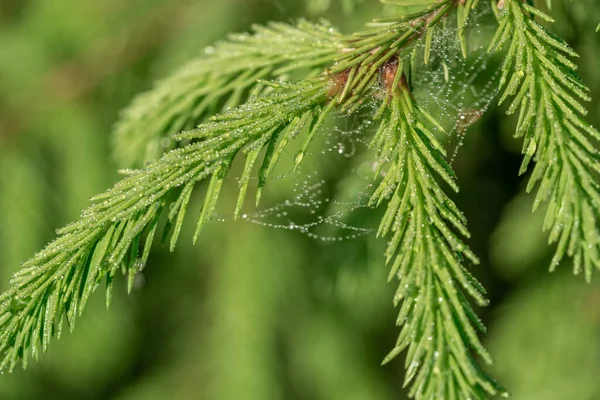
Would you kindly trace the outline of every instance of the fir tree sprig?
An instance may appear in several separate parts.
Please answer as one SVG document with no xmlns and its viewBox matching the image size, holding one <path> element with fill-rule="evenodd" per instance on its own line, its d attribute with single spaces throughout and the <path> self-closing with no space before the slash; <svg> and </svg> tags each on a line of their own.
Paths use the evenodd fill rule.
<svg viewBox="0 0 600 400">
<path fill-rule="evenodd" d="M 273 22 L 267 26 L 253 26 L 254 34 L 231 34 L 228 39 L 206 49 L 205 54 L 190 61 L 168 78 L 157 83 L 153 89 L 137 97 L 122 113 L 113 138 L 113 153 L 119 166 L 123 168 L 141 168 L 145 162 L 157 159 L 167 149 L 177 144 L 169 139 L 173 134 L 192 128 L 216 112 L 236 106 L 264 88 L 260 80 L 278 79 L 288 76 L 298 70 L 316 71 L 320 73 L 342 49 L 344 45 L 338 32 L 325 22 L 317 24 L 301 20 L 294 25 Z"/>
<path fill-rule="evenodd" d="M 288 143 L 295 138 L 304 138 L 294 163 L 299 166 L 323 122 L 334 109 L 352 110 L 372 96 L 381 97 L 382 89 L 385 98 L 374 118 L 381 118 L 381 127 L 373 140 L 384 176 L 372 198 L 372 205 L 389 204 L 378 234 L 393 233 L 387 252 L 388 261 L 394 260 L 392 272 L 401 279 L 395 302 L 403 301 L 398 321 L 403 327 L 397 345 L 385 361 L 408 347 L 407 384 L 413 382 L 411 396 L 423 400 L 437 396 L 483 398 L 504 391 L 475 364 L 469 350 L 473 347 L 487 363 L 492 360 L 478 338 L 474 327 L 484 329 L 462 293 L 463 289 L 481 305 L 486 304 L 483 287 L 464 269 L 463 260 L 478 261 L 460 238 L 468 236 L 464 217 L 437 183 L 437 176 L 457 191 L 452 170 L 444 159 L 444 151 L 428 126 L 439 124 L 411 98 L 398 61 L 417 39 L 425 34 L 452 11 L 465 6 L 464 2 L 444 0 L 411 15 L 376 21 L 370 30 L 341 39 L 335 32 L 305 22 L 295 27 L 272 25 L 261 34 L 221 44 L 216 56 L 198 61 L 198 69 L 185 69 L 141 98 L 125 115 L 120 134 L 133 138 L 147 127 L 145 117 L 158 122 L 145 141 L 165 138 L 176 122 L 182 127 L 210 112 L 209 104 L 218 109 L 232 96 L 231 105 L 250 95 L 248 102 L 218 114 L 194 129 L 175 135 L 174 139 L 187 143 L 132 173 L 103 194 L 92 199 L 96 203 L 83 212 L 80 220 L 58 231 L 59 237 L 22 266 L 11 280 L 11 288 L 0 297 L 0 350 L 4 356 L 0 366 L 12 370 L 21 359 L 25 367 L 29 353 L 35 356 L 46 349 L 52 336 L 61 334 L 64 318 L 72 330 L 91 293 L 105 280 L 107 305 L 111 298 L 115 276 L 119 270 L 127 276 L 130 291 L 136 273 L 144 268 L 162 216 L 167 220 L 163 236 L 174 250 L 195 185 L 204 180 L 209 180 L 201 214 L 198 219 L 195 239 L 213 214 L 224 181 L 236 156 L 245 158 L 235 216 L 239 215 L 253 173 L 258 172 L 257 203 L 268 179 Z M 281 81 L 255 81 L 262 76 L 273 77 L 300 68 L 308 69 L 307 78 L 296 83 Z M 138 150 L 146 161 L 145 142 L 136 140 L 122 142 L 132 156 Z M 307 37 L 322 37 L 323 47 L 315 49 L 312 43 L 303 43 Z M 331 66 L 317 77 L 313 71 L 329 61 Z M 210 85 L 213 78 L 228 88 L 222 91 Z M 293 46 L 284 46 L 288 32 Z M 240 69 L 253 71 L 247 77 Z M 251 96 L 250 87 L 259 88 Z"/>
<path fill-rule="evenodd" d="M 530 192 L 539 183 L 534 204 L 534 210 L 544 203 L 548 206 L 543 228 L 550 232 L 549 243 L 557 242 L 557 247 L 550 267 L 553 271 L 565 255 L 573 257 L 574 273 L 583 271 L 587 280 L 591 279 L 593 269 L 600 269 L 600 233 L 598 229 L 600 217 L 600 186 L 597 181 L 597 175 L 600 171 L 600 160 L 597 143 L 600 138 L 600 133 L 585 121 L 586 109 L 581 101 L 589 101 L 588 89 L 576 73 L 577 66 L 567 57 L 577 57 L 576 53 L 561 39 L 535 21 L 534 16 L 546 22 L 553 22 L 552 18 L 525 2 L 513 0 L 507 0 L 499 3 L 495 11 L 500 25 L 490 47 L 491 52 L 507 46 L 508 50 L 502 69 L 500 84 L 504 91 L 500 99 L 501 103 L 513 96 L 512 102 L 508 108 L 508 115 L 520 111 L 515 136 L 524 138 L 523 149 L 524 159 L 519 173 L 525 173 L 532 159 L 535 163 L 527 187 Z"/>
<path fill-rule="evenodd" d="M 339 102 L 349 109 L 361 105 L 362 90 L 374 84 L 378 68 L 402 49 L 406 49 L 417 38 L 426 33 L 425 53 L 428 60 L 434 29 L 438 21 L 456 7 L 465 25 L 469 15 L 464 5 L 450 0 L 428 2 L 426 7 L 408 15 L 392 17 L 375 21 L 369 31 L 346 36 L 340 34 L 326 22 L 316 24 L 301 20 L 296 24 L 272 23 L 265 27 L 254 26 L 254 34 L 236 34 L 208 49 L 208 53 L 191 61 L 170 77 L 160 82 L 151 90 L 139 96 L 122 113 L 113 138 L 113 152 L 120 168 L 141 168 L 145 162 L 157 159 L 164 152 L 177 144 L 169 138 L 175 133 L 192 128 L 214 113 L 237 105 L 264 90 L 261 80 L 276 79 L 287 80 L 303 70 L 305 77 L 321 73 L 328 66 L 333 65 L 328 74 L 339 74 L 346 90 Z M 476 3 L 471 1 L 469 11 Z"/>
<path fill-rule="evenodd" d="M 328 91 L 327 83 L 324 79 L 295 84 L 281 84 L 276 92 L 215 117 L 214 122 L 206 123 L 193 132 L 181 136 L 195 136 L 203 140 L 169 152 L 157 161 L 118 182 L 113 188 L 93 199 L 96 203 L 83 212 L 79 221 L 66 226 L 58 231 L 59 237 L 23 265 L 11 280 L 11 288 L 0 297 L 0 350 L 4 355 L 0 367 L 12 370 L 20 359 L 27 365 L 28 351 L 36 358 L 40 350 L 45 351 L 53 334 L 60 336 L 65 317 L 72 331 L 90 295 L 106 279 L 106 306 L 110 304 L 114 278 L 119 269 L 129 277 L 127 289 L 131 290 L 134 276 L 145 266 L 161 215 L 167 214 L 166 235 L 170 234 L 170 245 L 172 250 L 177 241 L 193 189 L 198 181 L 210 178 L 203 209 L 197 223 L 196 236 L 212 215 L 220 189 L 233 159 L 238 152 L 247 153 L 247 162 L 254 163 L 264 145 L 273 148 L 279 136 L 293 136 L 308 125 L 307 139 L 313 136 L 330 107 L 323 107 Z M 266 151 L 260 176 L 265 179 L 272 164 L 276 161 L 277 151 Z M 251 171 L 251 167 L 245 169 L 244 176 Z"/>
<path fill-rule="evenodd" d="M 471 347 L 488 363 L 492 362 L 491 357 L 478 338 L 476 329 L 486 330 L 462 292 L 466 291 L 479 305 L 487 305 L 484 289 L 462 264 L 467 260 L 477 265 L 479 259 L 464 243 L 462 237 L 469 238 L 465 217 L 437 183 L 439 178 L 454 190 L 458 190 L 453 170 L 445 160 L 445 150 L 428 126 L 443 130 L 432 116 L 414 101 L 404 77 L 401 65 L 393 60 L 384 68 L 384 78 L 389 96 L 382 102 L 380 126 L 370 145 L 377 150 L 380 159 L 377 174 L 383 176 L 371 199 L 372 206 L 387 202 L 387 208 L 378 230 L 378 236 L 392 235 L 386 251 L 387 262 L 391 263 L 390 279 L 396 276 L 400 282 L 394 300 L 396 305 L 401 304 L 397 324 L 402 327 L 396 346 L 383 362 L 387 362 L 407 348 L 405 386 L 411 384 L 410 396 L 419 399 L 482 399 L 505 392 L 499 385 L 479 368 L 470 353 Z"/>
</svg>

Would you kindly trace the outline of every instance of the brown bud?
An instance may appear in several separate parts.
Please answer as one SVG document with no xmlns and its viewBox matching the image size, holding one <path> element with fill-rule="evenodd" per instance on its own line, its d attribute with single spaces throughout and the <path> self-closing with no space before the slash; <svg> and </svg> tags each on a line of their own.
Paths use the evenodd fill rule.
<svg viewBox="0 0 600 400">
<path fill-rule="evenodd" d="M 387 91 L 392 92 L 394 91 L 393 85 L 398 71 L 398 60 L 395 56 L 385 64 L 382 69 L 382 80 L 385 87 Z"/>
<path fill-rule="evenodd" d="M 403 73 L 398 82 L 397 87 L 393 87 L 398 73 L 399 61 L 397 57 L 393 57 L 392 59 L 385 63 L 381 71 L 381 77 L 382 83 L 387 93 L 391 95 L 397 90 L 404 90 L 408 89 L 408 85 L 406 79 L 406 77 Z"/>
<path fill-rule="evenodd" d="M 347 83 L 350 71 L 346 69 L 345 71 L 338 73 L 331 76 L 329 81 L 329 85 L 328 98 L 332 98 L 336 96 L 342 92 Z"/>
</svg>

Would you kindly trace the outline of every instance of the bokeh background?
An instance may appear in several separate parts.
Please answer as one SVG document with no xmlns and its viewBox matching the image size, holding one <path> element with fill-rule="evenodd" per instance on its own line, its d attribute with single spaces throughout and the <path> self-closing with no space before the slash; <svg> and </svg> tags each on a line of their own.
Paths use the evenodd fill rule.
<svg viewBox="0 0 600 400">
<path fill-rule="evenodd" d="M 327 241 L 313 239 L 297 232 L 243 223 L 210 223 L 198 245 L 190 245 L 193 223 L 188 224 L 175 254 L 157 246 L 134 292 L 128 296 L 123 283 L 117 288 L 110 311 L 105 309 L 102 293 L 97 293 L 72 334 L 54 342 L 39 362 L 0 378 L 0 399 L 231 400 L 325 400 L 402 399 L 403 357 L 381 368 L 380 362 L 394 344 L 397 332 L 392 301 L 395 283 L 386 284 L 387 270 L 382 255 L 385 243 L 370 234 L 351 240 Z M 77 218 L 89 197 L 109 187 L 119 176 L 110 152 L 111 131 L 121 109 L 160 78 L 230 32 L 247 31 L 253 23 L 324 17 L 348 33 L 383 10 L 376 0 L 363 0 L 350 12 L 350 1 L 333 0 L 328 12 L 318 13 L 329 1 L 264 0 L 0 0 L 0 287 L 5 288 L 12 271 L 53 237 L 55 229 Z M 455 200 L 468 217 L 473 237 L 469 242 L 483 262 L 473 270 L 489 291 L 491 306 L 477 310 L 489 327 L 484 339 L 497 361 L 490 369 L 518 400 L 591 400 L 600 398 L 600 283 L 597 277 L 590 286 L 571 274 L 568 261 L 554 274 L 547 273 L 551 251 L 541 230 L 543 213 L 530 214 L 532 198 L 524 194 L 525 177 L 517 178 L 520 144 L 511 138 L 514 121 L 494 106 L 469 132 L 454 164 L 462 190 Z M 580 72 L 596 99 L 600 99 L 600 34 L 593 33 L 600 19 L 600 5 L 594 0 L 554 1 L 555 30 L 580 53 Z M 334 162 L 314 166 L 327 181 L 322 189 L 335 194 L 349 171 Z M 282 178 L 264 200 L 266 207 L 294 197 L 294 184 Z M 353 226 L 374 228 L 379 213 L 361 208 L 347 215 Z M 600 127 L 600 101 L 590 104 L 590 122 Z M 490 58 L 488 68 L 492 72 L 498 68 L 498 59 Z M 225 207 L 232 208 L 232 199 L 224 198 Z"/>
</svg>

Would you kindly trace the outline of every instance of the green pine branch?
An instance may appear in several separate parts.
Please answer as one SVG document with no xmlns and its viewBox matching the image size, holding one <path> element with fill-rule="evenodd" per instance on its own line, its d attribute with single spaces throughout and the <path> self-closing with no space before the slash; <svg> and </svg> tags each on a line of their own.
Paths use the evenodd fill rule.
<svg viewBox="0 0 600 400">
<path fill-rule="evenodd" d="M 552 34 L 534 20 L 534 16 L 546 22 L 553 22 L 549 16 L 528 4 L 518 0 L 507 0 L 502 3 L 502 8 L 495 10 L 500 26 L 490 47 L 492 51 L 509 47 L 503 66 L 500 84 L 504 91 L 500 99 L 501 104 L 511 96 L 513 101 L 508 108 L 508 115 L 520 111 L 515 136 L 524 138 L 523 149 L 524 158 L 520 173 L 525 173 L 532 159 L 535 163 L 526 190 L 531 191 L 539 182 L 533 210 L 546 202 L 547 208 L 544 229 L 550 232 L 549 243 L 558 243 L 550 268 L 555 269 L 565 255 L 573 257 L 574 273 L 583 271 L 587 280 L 591 280 L 593 269 L 600 269 L 600 233 L 598 229 L 600 217 L 600 186 L 597 179 L 600 168 L 600 159 L 597 143 L 600 138 L 600 133 L 585 121 L 586 109 L 582 102 L 589 101 L 588 89 L 582 82 L 576 71 L 577 67 L 568 57 L 577 57 L 576 53 L 560 38 Z"/>
<path fill-rule="evenodd" d="M 337 108 L 341 112 L 351 112 L 372 97 L 385 99 L 374 117 L 383 121 L 372 142 L 385 174 L 372 198 L 372 205 L 388 204 L 378 234 L 392 233 L 386 256 L 400 282 L 395 302 L 402 302 L 398 323 L 403 326 L 397 345 L 385 361 L 408 347 L 406 384 L 412 383 L 411 395 L 420 400 L 435 398 L 484 398 L 504 391 L 478 367 L 469 351 L 473 348 L 487 363 L 492 360 L 476 335 L 476 328 L 484 329 L 462 291 L 484 306 L 484 290 L 465 268 L 463 261 L 477 262 L 477 258 L 462 242 L 468 235 L 464 217 L 436 181 L 440 178 L 457 191 L 452 170 L 444 159 L 444 151 L 428 126 L 439 127 L 435 120 L 412 99 L 399 62 L 421 36 L 425 37 L 426 54 L 430 53 L 432 28 L 454 11 L 464 23 L 476 1 L 437 0 L 415 14 L 375 21 L 368 30 L 344 38 L 324 26 L 302 22 L 295 27 L 279 24 L 257 29 L 257 35 L 238 36 L 217 46 L 214 54 L 195 62 L 138 99 L 126 113 L 118 129 L 119 158 L 137 165 L 155 157 L 160 150 L 156 145 L 170 133 L 201 120 L 214 111 L 249 100 L 214 116 L 194 129 L 175 135 L 174 139 L 184 144 L 122 179 L 113 188 L 93 199 L 95 203 L 82 213 L 80 220 L 58 231 L 58 238 L 27 262 L 12 278 L 10 289 L 0 296 L 0 350 L 3 356 L 0 366 L 12 370 L 21 359 L 25 367 L 29 356 L 46 350 L 52 337 L 62 333 L 64 319 L 72 330 L 90 295 L 105 281 L 108 306 L 118 270 L 127 276 L 130 291 L 135 274 L 144 268 L 161 220 L 167 220 L 162 236 L 174 250 L 193 191 L 199 182 L 208 181 L 203 208 L 197 222 L 195 239 L 212 216 L 222 187 L 236 156 L 245 158 L 235 216 L 240 213 L 253 173 L 258 175 L 256 202 L 288 143 L 297 138 L 303 141 L 294 163 L 299 166 L 326 118 Z M 295 82 L 256 80 L 275 77 L 306 68 L 305 79 Z M 306 41 L 320 38 L 322 46 Z"/>
<path fill-rule="evenodd" d="M 383 100 L 381 124 L 370 145 L 378 151 L 380 161 L 377 173 L 384 175 L 370 201 L 375 206 L 387 201 L 387 208 L 378 231 L 379 236 L 391 235 L 386 252 L 387 261 L 392 263 L 390 278 L 396 276 L 400 283 L 394 299 L 396 305 L 402 303 L 397 321 L 402 328 L 396 346 L 384 361 L 388 361 L 407 348 L 405 386 L 411 384 L 410 396 L 419 399 L 484 399 L 500 393 L 506 395 L 505 391 L 479 367 L 470 353 L 473 348 L 487 364 L 492 362 L 491 357 L 478 338 L 476 330 L 486 331 L 463 293 L 467 293 L 481 306 L 487 305 L 484 289 L 464 266 L 464 260 L 479 264 L 478 258 L 464 243 L 462 238 L 469 238 L 465 217 L 437 183 L 439 178 L 455 191 L 458 191 L 454 173 L 445 159 L 445 150 L 428 126 L 442 130 L 439 123 L 415 102 L 402 75 L 402 68 L 393 63 L 390 68 L 396 70 L 389 99 Z"/>
<path fill-rule="evenodd" d="M 315 24 L 302 20 L 295 25 L 272 23 L 266 27 L 254 26 L 254 34 L 236 34 L 208 49 L 208 53 L 191 61 L 171 76 L 157 84 L 152 90 L 140 95 L 122 113 L 116 127 L 113 139 L 113 153 L 119 166 L 123 168 L 140 168 L 147 162 L 157 159 L 165 150 L 172 149 L 177 143 L 171 140 L 172 134 L 192 128 L 214 113 L 236 106 L 265 89 L 260 80 L 289 80 L 301 72 L 306 76 L 316 75 L 334 63 L 331 73 L 347 73 L 353 67 L 352 78 L 358 78 L 357 70 L 365 80 L 359 83 L 358 90 L 373 84 L 377 70 L 384 62 L 425 32 L 426 38 L 425 63 L 429 58 L 432 38 L 438 21 L 452 9 L 456 8 L 460 28 L 459 40 L 465 44 L 465 27 L 471 10 L 477 5 L 478 0 L 455 4 L 449 0 L 427 2 L 419 11 L 400 17 L 396 16 L 375 21 L 371 30 L 343 37 L 327 23 Z M 396 0 L 395 5 L 412 4 Z M 414 26 L 407 27 L 408 20 L 414 22 Z M 375 65 L 372 61 L 379 58 L 380 62 Z M 368 54 L 373 48 L 377 50 L 374 54 Z M 462 51 L 466 56 L 466 43 Z M 369 73 L 362 75 L 365 67 Z M 349 93 L 357 87 L 349 87 Z"/>
<path fill-rule="evenodd" d="M 80 220 L 59 230 L 59 237 L 23 265 L 10 281 L 12 287 L 0 297 L 0 350 L 3 354 L 0 369 L 8 367 L 11 371 L 20 359 L 27 365 L 28 350 L 36 358 L 40 350 L 45 351 L 53 334 L 60 337 L 65 317 L 72 331 L 90 296 L 105 279 L 107 307 L 110 303 L 115 274 L 119 271 L 128 276 L 128 287 L 131 291 L 134 275 L 145 267 L 161 215 L 165 214 L 167 218 L 165 234 L 169 236 L 171 250 L 175 247 L 192 192 L 197 182 L 210 178 L 202 211 L 197 223 L 196 236 L 212 215 L 220 190 L 234 157 L 240 152 L 246 154 L 247 163 L 242 180 L 240 203 L 247 186 L 249 174 L 263 147 L 268 146 L 259 175 L 263 182 L 280 153 L 281 143 L 272 151 L 279 136 L 283 138 L 294 135 L 310 124 L 306 138 L 312 137 L 331 107 L 324 106 L 328 90 L 326 80 L 321 79 L 297 84 L 282 84 L 276 93 L 258 98 L 247 104 L 215 117 L 213 121 L 180 136 L 199 138 L 203 140 L 169 152 L 157 161 L 120 181 L 112 189 L 92 199 L 97 202 L 83 212 Z"/>
<path fill-rule="evenodd" d="M 150 91 L 140 95 L 122 113 L 113 138 L 113 152 L 120 168 L 140 168 L 147 162 L 159 158 L 166 149 L 172 148 L 175 143 L 169 140 L 173 134 L 192 128 L 215 113 L 238 105 L 265 88 L 259 80 L 282 79 L 297 71 L 306 70 L 310 73 L 318 73 L 331 63 L 342 47 L 341 35 L 326 23 L 315 24 L 302 20 L 295 25 L 272 23 L 265 27 L 255 25 L 253 34 L 231 34 L 227 40 L 206 49 L 206 54 L 191 61 L 166 79 L 160 82 Z"/>
</svg>

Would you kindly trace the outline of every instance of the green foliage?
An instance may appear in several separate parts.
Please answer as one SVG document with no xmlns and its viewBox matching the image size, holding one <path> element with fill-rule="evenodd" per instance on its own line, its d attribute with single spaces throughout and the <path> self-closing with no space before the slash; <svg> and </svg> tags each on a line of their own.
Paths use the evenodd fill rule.
<svg viewBox="0 0 600 400">
<path fill-rule="evenodd" d="M 254 26 L 254 35 L 244 34 L 230 35 L 227 40 L 205 50 L 206 54 L 191 61 L 168 78 L 158 83 L 154 89 L 137 97 L 133 103 L 124 111 L 115 129 L 114 142 L 114 153 L 119 165 L 124 168 L 140 168 L 145 162 L 155 160 L 167 149 L 173 147 L 173 142 L 169 140 L 171 135 L 193 127 L 214 113 L 233 107 L 248 99 L 252 92 L 259 93 L 264 87 L 258 80 L 283 78 L 298 70 L 318 71 L 330 63 L 341 49 L 342 44 L 340 36 L 332 27 L 324 23 L 315 24 L 302 20 L 293 26 L 281 23 L 271 23 L 268 27 Z"/>
<path fill-rule="evenodd" d="M 393 302 L 401 307 L 396 324 L 402 327 L 396 345 L 384 362 L 407 350 L 405 385 L 411 385 L 409 396 L 420 400 L 433 399 L 485 398 L 506 392 L 477 365 L 472 350 L 488 364 L 493 361 L 476 333 L 486 330 L 466 297 L 471 297 L 480 307 L 488 304 L 483 286 L 468 272 L 466 264 L 480 262 L 464 241 L 470 237 L 465 217 L 441 186 L 458 191 L 455 175 L 446 158 L 440 123 L 412 98 L 410 74 L 414 67 L 414 43 L 423 36 L 425 64 L 429 62 L 433 38 L 449 15 L 456 13 L 460 50 L 467 57 L 466 28 L 472 10 L 479 5 L 479 0 L 389 0 L 384 3 L 417 8 L 412 13 L 375 20 L 367 30 L 344 37 L 326 23 L 314 24 L 303 20 L 294 25 L 273 23 L 265 27 L 254 26 L 254 33 L 230 36 L 137 99 L 124 111 L 116 129 L 114 151 L 120 166 L 136 168 L 110 190 L 92 199 L 95 203 L 83 212 L 79 220 L 59 230 L 57 238 L 24 264 L 11 280 L 11 288 L 0 296 L 0 347 L 3 357 L 0 367 L 12 370 L 20 360 L 25 368 L 29 358 L 47 350 L 51 337 L 62 335 L 64 319 L 72 331 L 91 295 L 105 281 L 106 305 L 110 304 L 117 272 L 127 275 L 128 291 L 132 290 L 136 275 L 145 268 L 157 231 L 174 251 L 197 185 L 208 180 L 202 210 L 197 220 L 194 242 L 214 213 L 222 188 L 236 158 L 244 158 L 234 216 L 239 217 L 255 175 L 257 204 L 265 186 L 293 139 L 302 140 L 293 162 L 297 168 L 305 159 L 316 136 L 332 114 L 349 115 L 366 103 L 380 102 L 370 118 L 381 122 L 369 145 L 377 153 L 376 184 L 369 206 L 387 205 L 377 235 L 390 237 L 385 256 L 391 267 L 389 278 L 398 277 L 399 285 Z M 584 121 L 586 111 L 580 102 L 590 98 L 575 72 L 576 67 L 566 56 L 577 56 L 567 45 L 532 19 L 536 17 L 551 22 L 550 18 L 524 1 L 506 0 L 494 9 L 501 25 L 489 50 L 508 48 L 500 79 L 501 101 L 514 97 L 508 113 L 520 111 L 516 135 L 524 137 L 522 174 L 532 159 L 535 163 L 528 190 L 540 181 L 535 207 L 548 202 L 545 226 L 558 247 L 551 266 L 556 266 L 566 253 L 574 258 L 575 272 L 584 271 L 589 280 L 593 269 L 600 267 L 600 236 L 597 229 L 600 212 L 600 190 L 595 176 L 600 170 L 595 142 L 600 135 Z M 326 9 L 330 1 L 311 1 L 314 12 Z"/>
<path fill-rule="evenodd" d="M 597 175 L 600 171 L 600 159 L 596 144 L 600 137 L 600 133 L 586 122 L 584 118 L 587 112 L 581 101 L 590 101 L 588 90 L 575 71 L 577 67 L 566 56 L 578 57 L 564 41 L 549 32 L 534 20 L 534 16 L 551 23 L 553 19 L 524 2 L 509 0 L 504 3 L 503 9 L 496 11 L 500 25 L 489 50 L 497 50 L 508 44 L 508 52 L 503 65 L 500 86 L 504 91 L 500 99 L 501 103 L 511 96 L 515 96 L 508 109 L 509 114 L 520 111 L 515 136 L 524 138 L 522 151 L 525 156 L 519 173 L 525 173 L 531 160 L 536 161 L 526 190 L 531 191 L 539 181 L 534 210 L 545 202 L 549 202 L 543 228 L 550 231 L 549 242 L 558 244 L 550 267 L 553 271 L 566 254 L 573 257 L 575 274 L 583 271 L 587 280 L 591 279 L 593 269 L 600 269 L 600 234 L 597 229 L 600 216 L 600 186 L 597 182 Z"/>
<path fill-rule="evenodd" d="M 45 351 L 53 334 L 61 335 L 64 316 L 73 330 L 77 316 L 81 314 L 92 292 L 106 279 L 106 306 L 110 304 L 115 275 L 120 269 L 128 278 L 128 287 L 131 291 L 135 274 L 143 269 L 146 264 L 161 215 L 165 212 L 168 217 L 166 233 L 171 232 L 170 244 L 173 250 L 178 238 L 191 194 L 196 182 L 210 177 L 203 210 L 198 220 L 196 236 L 212 215 L 220 189 L 234 157 L 241 150 L 247 152 L 250 167 L 245 169 L 243 180 L 250 170 L 261 148 L 268 145 L 272 149 L 278 135 L 293 135 L 313 120 L 315 114 L 326 115 L 319 108 L 327 93 L 325 81 L 296 84 L 284 84 L 279 92 L 256 99 L 248 104 L 232 110 L 182 136 L 192 136 L 203 140 L 170 152 L 144 169 L 131 174 L 105 193 L 94 198 L 96 203 L 83 212 L 80 220 L 59 230 L 59 237 L 31 259 L 27 261 L 11 280 L 11 288 L 0 297 L 2 313 L 0 322 L 3 329 L 0 337 L 4 358 L 0 366 L 12 369 L 21 357 L 25 367 L 29 350 L 35 358 L 40 350 Z M 267 151 L 260 176 L 264 181 L 280 152 Z M 311 137 L 319 126 L 315 122 L 308 131 L 307 138 Z M 294 118 L 298 118 L 296 123 L 285 124 Z M 242 199 L 246 186 L 242 186 Z"/>
<path fill-rule="evenodd" d="M 462 1 L 442 2 L 444 8 L 456 8 L 457 26 L 458 26 L 457 35 L 463 57 L 467 57 L 467 44 L 465 32 L 469 19 L 470 14 L 478 5 L 480 0 L 466 0 Z M 440 5 L 440 2 L 436 0 L 382 0 L 383 3 L 391 4 L 399 6 L 410 7 L 435 7 Z M 428 63 L 430 45 L 436 30 L 434 24 L 427 23 L 428 28 L 425 34 L 426 36 L 426 44 L 427 48 L 425 58 L 425 63 Z M 445 11 L 438 15 L 445 15 Z"/>
<path fill-rule="evenodd" d="M 437 175 L 454 190 L 458 190 L 453 171 L 445 159 L 445 150 L 425 124 L 440 127 L 427 112 L 416 104 L 405 86 L 391 96 L 389 108 L 385 100 L 381 107 L 386 110 L 379 128 L 372 142 L 380 157 L 378 172 L 383 171 L 383 177 L 371 200 L 373 206 L 389 199 L 386 211 L 379 227 L 378 236 L 393 233 L 386 252 L 387 262 L 393 261 L 389 279 L 398 276 L 399 286 L 394 299 L 396 304 L 402 301 L 397 323 L 402 329 L 395 347 L 385 361 L 389 360 L 407 348 L 405 386 L 412 382 L 410 396 L 420 399 L 435 399 L 483 398 L 505 392 L 479 368 L 469 352 L 472 346 L 487 363 L 492 363 L 491 357 L 478 339 L 474 325 L 481 330 L 486 330 L 461 291 L 460 286 L 481 305 L 486 305 L 485 290 L 462 264 L 465 259 L 477 264 L 479 260 L 463 242 L 460 236 L 469 237 L 465 218 L 453 202 L 444 192 L 436 180 Z M 396 75 L 402 76 L 402 68 Z"/>
<path fill-rule="evenodd" d="M 404 17 L 378 21 L 374 29 L 349 37 L 343 37 L 329 25 L 324 23 L 317 25 L 303 20 L 294 26 L 281 23 L 273 23 L 266 27 L 254 26 L 255 34 L 230 35 L 229 40 L 208 48 L 205 55 L 193 60 L 172 76 L 157 84 L 153 90 L 139 96 L 123 113 L 116 127 L 114 138 L 114 153 L 119 165 L 124 168 L 140 168 L 147 162 L 157 159 L 165 150 L 175 146 L 169 136 L 186 129 L 190 129 L 214 113 L 237 105 L 244 101 L 251 95 L 260 93 L 265 87 L 261 80 L 270 79 L 288 80 L 295 71 L 304 71 L 304 76 L 317 74 L 337 60 L 330 74 L 353 71 L 343 97 L 368 87 L 376 80 L 378 68 L 408 43 L 417 31 L 426 27 L 432 27 L 451 9 L 451 1 L 445 1 Z M 407 31 L 406 21 L 416 21 Z M 351 104 L 362 98 L 354 95 Z M 344 47 L 355 50 L 342 53 Z M 376 49 L 373 55 L 366 52 L 372 49 Z"/>
</svg>

